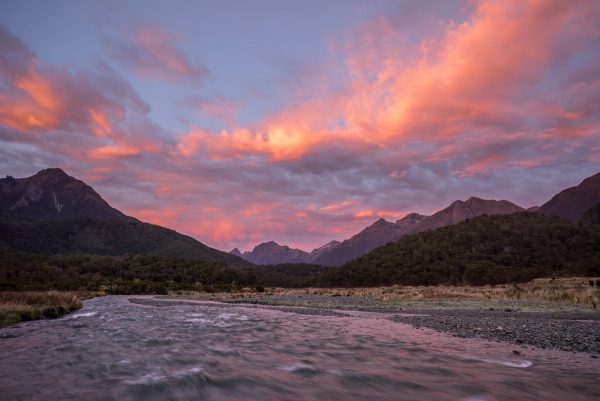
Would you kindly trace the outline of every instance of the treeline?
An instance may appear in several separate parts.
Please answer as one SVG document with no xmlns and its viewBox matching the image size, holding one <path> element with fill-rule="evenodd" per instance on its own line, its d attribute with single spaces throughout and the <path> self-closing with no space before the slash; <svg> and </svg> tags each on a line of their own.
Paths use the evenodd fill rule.
<svg viewBox="0 0 600 401">
<path fill-rule="evenodd" d="M 455 225 L 405 237 L 395 243 L 389 243 L 337 269 L 332 269 L 317 278 L 317 284 L 323 286 L 368 286 L 400 284 L 405 285 L 434 285 L 438 284 L 461 285 L 478 285 L 523 282 L 539 277 L 555 276 L 600 275 L 600 228 L 592 224 L 575 223 L 534 213 L 523 212 L 509 215 L 481 216 Z"/>
<path fill-rule="evenodd" d="M 170 290 L 227 291 L 246 285 L 253 285 L 255 279 L 247 272 L 230 268 L 221 263 L 171 257 L 145 256 L 49 255 L 31 254 L 12 251 L 5 251 L 0 254 L 0 290 L 86 290 L 95 291 L 103 289 L 110 293 L 128 294 L 141 293 L 163 294 Z"/>
<path fill-rule="evenodd" d="M 94 291 L 103 290 L 115 294 L 165 294 L 171 290 L 219 291 L 234 291 L 246 287 L 306 287 L 314 284 L 315 276 L 329 268 L 313 265 L 291 264 L 271 266 L 259 266 L 243 269 L 226 267 L 223 263 L 184 258 L 149 256 L 47 255 L 35 254 L 12 251 L 0 252 L 0 290 L 81 290 Z"/>
<path fill-rule="evenodd" d="M 586 223 L 575 223 L 534 213 L 521 213 L 499 216 L 481 216 L 455 225 L 404 237 L 397 242 L 383 246 L 338 268 L 301 264 L 233 268 L 220 261 L 208 261 L 197 259 L 157 256 L 44 255 L 7 250 L 0 252 L 0 290 L 102 290 L 116 294 L 164 294 L 171 290 L 220 291 L 233 291 L 245 287 L 253 287 L 259 290 L 264 287 L 351 287 L 393 285 L 434 285 L 438 284 L 461 285 L 477 285 L 522 282 L 538 277 L 561 276 L 600 276 L 600 207 L 592 210 L 587 216 Z"/>
<path fill-rule="evenodd" d="M 318 279 L 323 273 L 337 268 L 317 265 L 305 264 L 282 264 L 278 265 L 261 265 L 254 267 L 250 270 L 252 274 L 252 278 L 259 286 L 270 287 L 299 288 L 313 286 L 317 285 Z"/>
</svg>

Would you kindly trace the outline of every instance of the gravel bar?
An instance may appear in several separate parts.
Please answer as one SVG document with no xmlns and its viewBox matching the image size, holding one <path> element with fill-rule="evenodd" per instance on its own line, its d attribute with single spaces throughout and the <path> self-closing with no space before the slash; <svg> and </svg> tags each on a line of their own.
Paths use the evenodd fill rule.
<svg viewBox="0 0 600 401">
<path fill-rule="evenodd" d="M 388 314 L 390 320 L 420 328 L 426 328 L 464 338 L 479 338 L 541 348 L 558 349 L 566 351 L 591 353 L 593 358 L 597 358 L 600 353 L 600 311 L 585 308 L 579 305 L 552 304 L 512 301 L 488 300 L 449 300 L 386 302 L 366 297 L 334 297 L 318 295 L 262 295 L 253 298 L 237 299 L 229 299 L 217 296 L 207 296 L 188 298 L 187 300 L 207 300 L 227 303 L 230 306 L 239 305 L 278 309 L 282 311 L 309 315 L 332 316 L 350 316 L 340 311 L 345 310 L 377 312 Z M 138 303 L 155 306 L 165 306 L 180 302 L 186 304 L 186 298 L 177 298 L 177 301 L 162 301 L 158 299 L 129 300 Z"/>
<path fill-rule="evenodd" d="M 427 328 L 464 338 L 480 338 L 496 341 L 508 342 L 520 345 L 527 345 L 545 349 L 550 348 L 567 351 L 584 352 L 600 354 L 600 314 L 592 312 L 588 313 L 582 312 L 518 312 L 507 310 L 420 310 L 418 315 L 409 315 L 416 312 L 411 311 L 401 316 L 394 316 L 392 320 L 401 323 L 405 323 L 418 328 Z"/>
</svg>

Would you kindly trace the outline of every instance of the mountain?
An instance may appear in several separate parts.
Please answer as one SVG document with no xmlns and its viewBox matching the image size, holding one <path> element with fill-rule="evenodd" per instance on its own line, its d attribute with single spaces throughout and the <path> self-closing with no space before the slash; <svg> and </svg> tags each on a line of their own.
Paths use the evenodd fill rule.
<svg viewBox="0 0 600 401">
<path fill-rule="evenodd" d="M 580 221 L 590 225 L 593 225 L 600 226 L 600 204 L 598 204 L 586 212 Z"/>
<path fill-rule="evenodd" d="M 25 216 L 38 219 L 50 220 L 87 217 L 97 219 L 108 219 L 125 217 L 121 212 L 113 208 L 92 188 L 81 181 L 67 175 L 63 170 L 56 168 L 50 168 L 39 172 L 31 177 L 16 179 L 10 176 L 0 180 L 0 211 L 11 214 Z"/>
<path fill-rule="evenodd" d="M 366 254 L 372 250 L 389 242 L 393 242 L 408 234 L 414 234 L 424 231 L 458 223 L 467 219 L 486 214 L 490 215 L 507 214 L 523 211 L 524 209 L 506 200 L 497 201 L 472 197 L 465 201 L 457 200 L 447 207 L 430 216 L 425 216 L 414 212 L 395 222 L 391 222 L 381 218 L 352 237 L 341 242 L 333 241 L 328 244 L 314 250 L 310 254 L 303 251 L 272 243 L 261 244 L 252 251 L 244 253 L 242 257 L 247 260 L 257 264 L 290 263 L 311 263 L 326 266 L 340 266 L 349 261 Z"/>
<path fill-rule="evenodd" d="M 310 255 L 306 252 L 298 249 L 294 249 L 287 246 L 280 245 L 273 241 L 268 242 L 257 245 L 251 252 L 245 252 L 242 256 L 244 259 L 258 265 L 268 265 L 286 263 L 306 263 Z"/>
<path fill-rule="evenodd" d="M 409 231 L 411 234 L 446 226 L 456 224 L 467 219 L 486 214 L 489 215 L 496 215 L 516 213 L 524 210 L 523 208 L 505 200 L 498 201 L 494 200 L 487 200 L 475 197 L 472 197 L 465 201 L 457 200 L 444 209 L 422 220 L 413 226 Z"/>
<path fill-rule="evenodd" d="M 527 212 L 499 215 L 483 215 L 456 224 L 402 237 L 399 241 L 382 246 L 361 257 L 349 262 L 342 267 L 328 270 L 319 278 L 316 286 L 344 287 L 394 285 L 435 285 L 440 284 L 463 285 L 467 284 L 478 285 L 529 281 L 537 277 L 562 276 L 595 276 L 600 274 L 599 254 L 600 244 L 597 227 L 574 223 L 557 217 Z"/>
<path fill-rule="evenodd" d="M 361 256 L 378 247 L 390 241 L 396 240 L 406 233 L 416 224 L 427 217 L 412 213 L 395 223 L 380 219 L 357 234 L 335 246 L 321 253 L 313 262 L 324 266 L 339 266 L 357 257 Z"/>
<path fill-rule="evenodd" d="M 327 244 L 315 249 L 309 253 L 304 251 L 277 244 L 276 242 L 270 241 L 256 246 L 253 250 L 242 253 L 235 247 L 230 253 L 258 265 L 289 264 L 311 264 L 322 255 L 332 250 L 340 244 L 338 241 L 332 241 Z"/>
<path fill-rule="evenodd" d="M 332 251 L 336 248 L 341 244 L 339 241 L 334 240 L 320 247 L 315 249 L 309 254 L 308 258 L 307 263 L 313 263 L 319 258 L 323 255 Z"/>
<path fill-rule="evenodd" d="M 524 209 L 506 200 L 497 201 L 481 199 L 474 196 L 465 201 L 457 200 L 444 209 L 430 216 L 425 216 L 415 213 L 411 213 L 394 223 L 381 219 L 349 239 L 344 241 L 340 245 L 328 252 L 324 253 L 314 260 L 314 263 L 326 266 L 340 266 L 349 261 L 365 254 L 376 248 L 389 242 L 397 241 L 403 236 L 458 223 L 467 219 L 486 214 L 491 215 L 515 213 Z"/>
<path fill-rule="evenodd" d="M 47 169 L 27 178 L 14 178 L 10 176 L 0 180 L 0 249 L 13 249 L 21 251 L 46 254 L 80 254 L 117 255 L 129 254 L 184 257 L 224 263 L 230 266 L 250 266 L 250 264 L 238 257 L 211 248 L 192 238 L 163 227 L 142 222 L 132 217 L 127 216 L 111 206 L 92 188 L 81 181 L 69 176 L 60 169 Z"/>
<path fill-rule="evenodd" d="M 540 207 L 539 212 L 546 215 L 552 215 L 561 217 L 568 220 L 575 221 L 580 220 L 584 215 L 588 211 L 600 203 L 600 172 L 583 180 L 578 186 L 569 188 L 562 191 L 556 195 Z"/>
</svg>

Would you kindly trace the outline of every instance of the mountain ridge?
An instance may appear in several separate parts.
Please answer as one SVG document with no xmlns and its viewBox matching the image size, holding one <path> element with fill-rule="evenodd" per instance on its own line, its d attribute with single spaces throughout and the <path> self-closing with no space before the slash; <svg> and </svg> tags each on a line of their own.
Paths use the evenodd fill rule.
<svg viewBox="0 0 600 401">
<path fill-rule="evenodd" d="M 366 227 L 358 233 L 328 249 L 321 251 L 315 258 L 307 258 L 308 262 L 329 266 L 339 266 L 376 248 L 387 243 L 396 241 L 405 235 L 410 235 L 458 223 L 484 214 L 491 215 L 510 214 L 520 212 L 538 213 L 560 217 L 572 221 L 577 221 L 583 218 L 589 210 L 596 206 L 600 205 L 600 172 L 584 179 L 579 185 L 565 189 L 554 196 L 541 206 L 535 206 L 525 209 L 507 200 L 488 200 L 473 196 L 464 201 L 456 200 L 446 207 L 429 216 L 423 216 L 417 213 L 410 213 L 394 223 L 381 218 Z M 314 254 L 316 250 L 309 254 Z"/>
<path fill-rule="evenodd" d="M 41 171 L 30 177 L 22 178 L 15 178 L 8 176 L 0 180 L 0 210 L 6 213 L 46 219 L 57 219 L 86 217 L 93 218 L 121 218 L 126 217 L 123 213 L 110 206 L 93 188 L 82 181 L 68 175 L 60 168 L 50 168 Z"/>
<path fill-rule="evenodd" d="M 572 221 L 576 221 L 580 219 L 592 208 L 600 203 L 600 172 L 584 179 L 579 185 L 565 189 L 554 196 L 539 208 L 538 212 L 543 214 L 557 216 Z"/>
<path fill-rule="evenodd" d="M 5 249 L 46 254 L 85 254 L 112 255 L 137 254 L 142 255 L 187 257 L 219 262 L 232 266 L 241 267 L 252 265 L 240 258 L 209 247 L 193 238 L 164 227 L 143 222 L 126 215 L 109 205 L 93 188 L 82 181 L 70 176 L 60 169 L 52 168 L 43 170 L 29 177 L 21 178 L 6 177 L 0 180 L 0 248 Z"/>
<path fill-rule="evenodd" d="M 296 256 L 294 259 L 286 259 L 284 249 L 278 249 L 276 258 L 272 258 L 263 251 L 260 256 L 255 255 L 254 251 L 244 253 L 242 257 L 257 264 L 271 264 L 264 261 L 275 260 L 279 263 L 312 263 L 327 266 L 340 266 L 349 261 L 366 254 L 372 250 L 389 242 L 397 241 L 405 235 L 418 233 L 424 231 L 458 223 L 467 219 L 486 214 L 506 214 L 524 211 L 522 207 L 506 200 L 488 200 L 472 196 L 464 201 L 458 199 L 445 208 L 429 216 L 422 215 L 418 213 L 410 213 L 395 222 L 391 222 L 381 218 L 351 237 L 328 248 L 323 250 L 325 246 L 315 249 L 310 253 L 296 249 L 294 255 L 303 255 L 303 259 Z M 291 248 L 279 245 L 281 247 Z"/>
</svg>

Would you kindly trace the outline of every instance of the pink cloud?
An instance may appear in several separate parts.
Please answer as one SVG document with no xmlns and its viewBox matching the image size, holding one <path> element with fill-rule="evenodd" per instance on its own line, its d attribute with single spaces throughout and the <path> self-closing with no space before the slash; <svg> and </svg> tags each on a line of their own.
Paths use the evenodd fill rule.
<svg viewBox="0 0 600 401">
<path fill-rule="evenodd" d="M 350 44 L 343 46 L 346 78 L 345 89 L 320 99 L 309 99 L 268 117 L 255 127 L 213 133 L 196 126 L 180 136 L 180 151 L 188 157 L 199 149 L 214 158 L 236 158 L 261 154 L 273 161 L 297 160 L 327 143 L 351 142 L 369 146 L 395 146 L 399 143 L 415 140 L 433 141 L 446 140 L 466 133 L 487 137 L 488 143 L 499 140 L 495 133 L 490 135 L 497 127 L 523 124 L 531 112 L 540 120 L 549 119 L 562 128 L 557 134 L 563 136 L 571 132 L 587 132 L 573 126 L 583 111 L 568 109 L 554 100 L 540 97 L 548 70 L 563 58 L 576 55 L 580 50 L 571 43 L 589 46 L 590 34 L 589 27 L 599 12 L 585 2 L 566 3 L 562 2 L 482 1 L 474 3 L 471 17 L 459 24 L 449 24 L 446 30 L 415 45 L 406 40 L 398 27 L 386 18 L 377 19 L 360 29 Z M 538 134 L 531 131 L 532 140 Z"/>
<path fill-rule="evenodd" d="M 89 152 L 89 157 L 95 160 L 109 160 L 115 158 L 134 156 L 139 154 L 141 150 L 139 148 L 129 145 L 118 145 L 114 145 L 104 146 L 94 149 Z"/>
<path fill-rule="evenodd" d="M 189 99 L 186 103 L 192 110 L 198 112 L 199 114 L 213 118 L 229 126 L 237 126 L 237 116 L 241 109 L 241 104 L 231 99 L 219 95 L 209 98 L 196 96 Z"/>
<path fill-rule="evenodd" d="M 258 242 L 273 240 L 309 250 L 333 239 L 345 239 L 380 217 L 394 221 L 410 211 L 428 213 L 469 195 L 509 199 L 528 207 L 583 179 L 585 173 L 598 171 L 600 126 L 600 36 L 597 25 L 600 9 L 594 2 L 532 1 L 466 1 L 464 13 L 456 20 L 427 21 L 434 28 L 415 35 L 404 28 L 419 29 L 419 24 L 384 16 L 375 18 L 339 40 L 332 39 L 331 57 L 317 64 L 323 68 L 299 80 L 290 90 L 290 102 L 253 124 L 243 127 L 235 120 L 242 104 L 223 98 L 196 98 L 199 113 L 224 122 L 228 129 L 213 130 L 200 126 L 187 126 L 175 134 L 149 120 L 147 107 L 124 78 L 106 64 L 76 71 L 59 70 L 41 61 L 18 39 L 0 30 L 0 77 L 4 89 L 0 95 L 0 166 L 30 171 L 33 159 L 37 164 L 64 166 L 72 174 L 90 181 L 111 204 L 141 219 L 171 227 L 221 249 L 250 248 Z M 110 44 L 117 60 L 142 77 L 180 82 L 198 82 L 206 77 L 206 68 L 190 60 L 174 37 L 162 31 L 140 30 L 126 41 Z"/>
<path fill-rule="evenodd" d="M 199 82 L 208 76 L 208 70 L 203 64 L 191 61 L 187 54 L 179 47 L 177 38 L 168 32 L 156 26 L 145 26 L 137 29 L 129 40 L 113 40 L 108 42 L 114 58 L 139 76 L 146 79 L 176 81 L 188 81 Z"/>
</svg>

